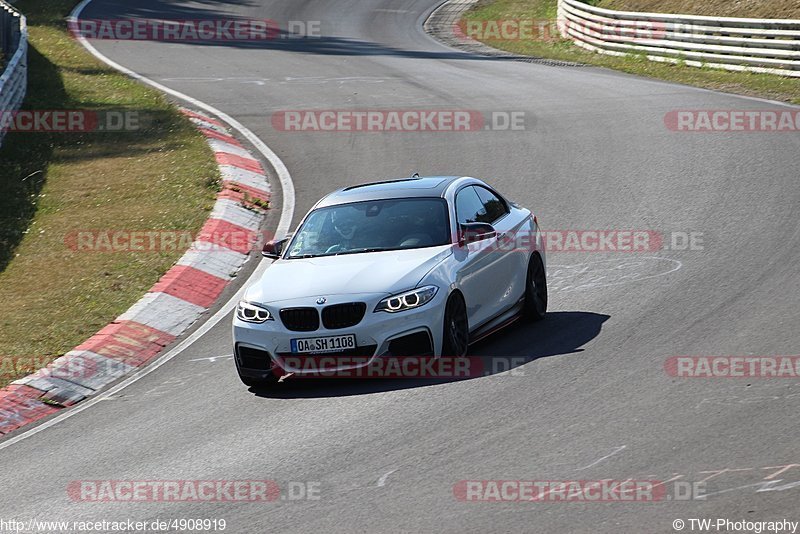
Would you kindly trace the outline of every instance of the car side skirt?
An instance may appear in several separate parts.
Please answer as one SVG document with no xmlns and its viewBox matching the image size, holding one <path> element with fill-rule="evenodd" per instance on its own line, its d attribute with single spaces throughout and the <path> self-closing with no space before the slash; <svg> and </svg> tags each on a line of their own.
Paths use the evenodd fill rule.
<svg viewBox="0 0 800 534">
<path fill-rule="evenodd" d="M 471 331 L 469 337 L 469 345 L 473 344 L 510 325 L 517 321 L 522 315 L 524 308 L 524 296 L 508 309 L 488 321 L 479 327 Z"/>
</svg>

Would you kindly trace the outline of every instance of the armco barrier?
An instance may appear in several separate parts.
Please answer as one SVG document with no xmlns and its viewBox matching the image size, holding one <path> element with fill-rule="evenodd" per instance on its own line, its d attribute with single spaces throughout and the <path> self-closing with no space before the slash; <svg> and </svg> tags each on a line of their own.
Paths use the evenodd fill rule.
<svg viewBox="0 0 800 534">
<path fill-rule="evenodd" d="M 19 109 L 25 97 L 27 85 L 27 29 L 25 17 L 16 11 L 8 4 L 0 0 L 0 46 L 3 52 L 3 61 L 0 66 L 0 118 L 4 113 L 13 112 Z M 4 126 L 0 121 L 0 147 L 6 132 Z"/>
<path fill-rule="evenodd" d="M 742 70 L 800 77 L 800 20 L 735 18 L 617 11 L 594 7 L 577 0 L 558 0 L 558 17 L 559 29 L 563 37 L 571 39 L 579 46 L 601 53 L 613 55 L 642 54 L 652 61 L 681 62 L 691 66 L 704 66 L 734 70 Z"/>
</svg>

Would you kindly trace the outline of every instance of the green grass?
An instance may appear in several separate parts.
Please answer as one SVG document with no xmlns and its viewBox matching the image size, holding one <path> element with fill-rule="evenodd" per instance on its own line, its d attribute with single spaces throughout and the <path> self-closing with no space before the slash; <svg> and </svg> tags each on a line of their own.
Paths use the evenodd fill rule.
<svg viewBox="0 0 800 534">
<path fill-rule="evenodd" d="M 800 104 L 800 80 L 776 75 L 726 71 L 719 69 L 690 67 L 684 65 L 653 62 L 641 56 L 616 57 L 591 52 L 577 47 L 570 41 L 559 38 L 548 40 L 482 40 L 485 44 L 510 52 L 538 57 L 577 62 L 613 69 L 637 75 L 727 92 L 747 95 Z M 464 20 L 490 21 L 517 19 L 555 20 L 557 13 L 557 0 L 484 0 L 464 15 Z"/>
<path fill-rule="evenodd" d="M 66 31 L 65 19 L 76 0 L 21 0 L 14 6 L 27 16 L 29 28 L 29 88 L 24 108 L 32 110 L 126 110 L 140 113 L 143 129 L 124 133 L 9 133 L 0 150 L 0 358 L 41 357 L 56 358 L 82 342 L 138 300 L 183 253 L 179 251 L 151 253 L 74 252 L 64 242 L 69 232 L 94 229 L 198 231 L 212 208 L 220 176 L 213 155 L 203 137 L 162 95 L 110 69 L 86 52 Z M 15 377 L 0 376 L 0 387 Z M 21 369 L 21 375 L 34 369 Z"/>
<path fill-rule="evenodd" d="M 602 8 L 627 11 L 690 14 L 725 17 L 765 18 L 786 19 L 800 19 L 800 4 L 795 0 L 749 0 L 745 2 L 725 0 L 590 0 L 592 4 Z"/>
</svg>

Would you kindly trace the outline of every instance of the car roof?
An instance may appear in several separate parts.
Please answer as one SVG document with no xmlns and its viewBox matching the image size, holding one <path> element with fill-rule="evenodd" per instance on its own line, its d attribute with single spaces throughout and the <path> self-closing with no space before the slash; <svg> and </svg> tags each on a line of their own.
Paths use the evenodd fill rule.
<svg viewBox="0 0 800 534">
<path fill-rule="evenodd" d="M 442 197 L 449 185 L 463 177 L 459 176 L 431 176 L 427 177 L 414 177 L 381 181 L 355 185 L 338 190 L 331 193 L 319 201 L 316 207 L 323 207 L 355 202 L 396 198 L 433 197 Z"/>
</svg>

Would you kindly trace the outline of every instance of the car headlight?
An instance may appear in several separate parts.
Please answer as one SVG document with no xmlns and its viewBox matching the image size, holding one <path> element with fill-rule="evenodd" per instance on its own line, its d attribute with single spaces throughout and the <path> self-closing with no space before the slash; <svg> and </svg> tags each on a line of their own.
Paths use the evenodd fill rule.
<svg viewBox="0 0 800 534">
<path fill-rule="evenodd" d="M 374 311 L 376 312 L 383 311 L 393 313 L 403 311 L 420 307 L 432 300 L 439 289 L 434 286 L 426 286 L 388 297 L 379 302 Z"/>
<path fill-rule="evenodd" d="M 269 311 L 266 309 L 246 301 L 240 301 L 236 310 L 236 315 L 240 320 L 251 323 L 263 323 L 269 320 L 273 320 L 273 318 Z"/>
</svg>

